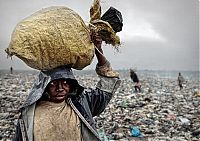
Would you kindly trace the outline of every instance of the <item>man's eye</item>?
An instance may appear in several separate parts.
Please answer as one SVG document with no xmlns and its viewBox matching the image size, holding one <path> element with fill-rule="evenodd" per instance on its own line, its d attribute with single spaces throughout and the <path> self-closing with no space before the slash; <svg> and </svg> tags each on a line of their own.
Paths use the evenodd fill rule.
<svg viewBox="0 0 200 141">
<path fill-rule="evenodd" d="M 63 84 L 68 84 L 66 80 L 65 81 L 64 79 Z"/>
<path fill-rule="evenodd" d="M 53 82 L 51 82 L 50 85 L 52 86 L 56 86 L 57 84 L 57 82 L 55 81 Z"/>
</svg>

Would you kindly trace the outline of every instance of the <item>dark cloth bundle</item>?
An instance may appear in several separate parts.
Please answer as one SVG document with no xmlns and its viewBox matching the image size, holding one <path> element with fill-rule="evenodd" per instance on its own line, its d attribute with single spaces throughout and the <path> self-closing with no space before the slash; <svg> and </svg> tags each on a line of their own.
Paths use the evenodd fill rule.
<svg viewBox="0 0 200 141">
<path fill-rule="evenodd" d="M 114 8 L 115 7 L 110 7 L 103 15 L 101 18 L 101 20 L 108 22 L 112 27 L 115 32 L 120 32 L 122 29 L 123 23 L 122 23 L 123 21 L 121 12 Z"/>
</svg>

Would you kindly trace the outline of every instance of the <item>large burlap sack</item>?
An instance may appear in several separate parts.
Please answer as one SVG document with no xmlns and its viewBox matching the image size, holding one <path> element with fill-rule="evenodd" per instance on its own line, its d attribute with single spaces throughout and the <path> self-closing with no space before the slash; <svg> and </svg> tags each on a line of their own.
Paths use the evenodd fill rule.
<svg viewBox="0 0 200 141">
<path fill-rule="evenodd" d="M 23 20 L 18 24 L 12 34 L 11 41 L 9 46 L 6 50 L 9 56 L 15 55 L 21 59 L 29 66 L 36 69 L 43 70 L 51 69 L 60 66 L 65 65 L 69 65 L 75 69 L 82 69 L 91 63 L 94 55 L 94 46 L 90 38 L 89 30 L 80 16 L 72 10 L 66 7 L 51 7 L 49 8 L 43 9 L 37 12 Z"/>
</svg>

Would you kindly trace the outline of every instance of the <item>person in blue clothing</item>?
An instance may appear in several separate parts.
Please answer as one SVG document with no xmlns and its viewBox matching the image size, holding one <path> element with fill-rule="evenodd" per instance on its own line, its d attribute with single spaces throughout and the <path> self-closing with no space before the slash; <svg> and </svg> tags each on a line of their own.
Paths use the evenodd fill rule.
<svg viewBox="0 0 200 141">
<path fill-rule="evenodd" d="M 93 42 L 96 47 L 95 52 L 98 62 L 96 67 L 96 71 L 100 79 L 97 84 L 96 89 L 87 89 L 81 86 L 75 78 L 73 74 L 72 69 L 66 66 L 62 66 L 51 70 L 44 71 L 40 71 L 39 75 L 32 88 L 29 95 L 20 109 L 20 115 L 13 140 L 18 141 L 42 141 L 46 140 L 51 141 L 62 141 L 67 140 L 72 141 L 96 141 L 100 140 L 99 136 L 95 127 L 95 123 L 93 117 L 101 114 L 104 110 L 113 96 L 120 84 L 120 79 L 118 73 L 113 71 L 109 62 L 105 57 L 101 48 L 102 40 L 97 34 L 92 33 L 91 36 Z"/>
</svg>

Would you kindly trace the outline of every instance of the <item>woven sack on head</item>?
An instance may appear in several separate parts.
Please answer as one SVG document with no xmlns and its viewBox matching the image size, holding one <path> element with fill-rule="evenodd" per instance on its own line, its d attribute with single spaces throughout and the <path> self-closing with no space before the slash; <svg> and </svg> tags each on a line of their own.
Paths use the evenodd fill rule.
<svg viewBox="0 0 200 141">
<path fill-rule="evenodd" d="M 75 69 L 82 69 L 91 63 L 94 55 L 94 44 L 91 42 L 89 30 L 82 19 L 77 13 L 70 9 L 66 7 L 50 7 L 41 10 L 28 17 L 20 22 L 16 27 L 12 34 L 11 41 L 9 46 L 6 50 L 9 56 L 15 55 L 21 59 L 29 66 L 36 69 L 42 70 L 46 70 L 58 67 L 58 66 L 69 65 Z"/>
</svg>

